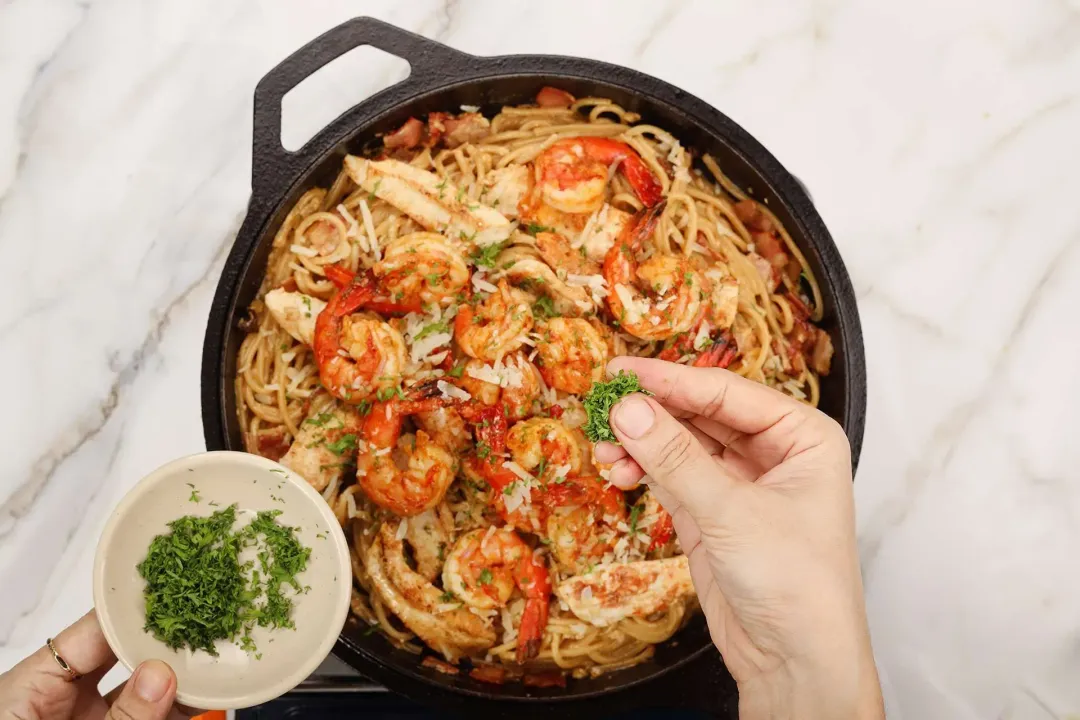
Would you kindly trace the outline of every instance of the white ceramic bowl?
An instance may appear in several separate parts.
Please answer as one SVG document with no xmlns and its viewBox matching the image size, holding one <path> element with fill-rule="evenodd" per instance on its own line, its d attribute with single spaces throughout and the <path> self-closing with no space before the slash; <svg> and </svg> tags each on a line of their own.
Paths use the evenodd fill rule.
<svg viewBox="0 0 1080 720">
<path fill-rule="evenodd" d="M 96 612 L 107 641 L 120 661 L 130 669 L 151 658 L 166 661 L 177 674 L 179 703 L 203 709 L 230 709 L 254 706 L 286 693 L 308 676 L 329 654 L 347 617 L 351 590 L 351 562 L 344 534 L 325 501 L 307 482 L 280 464 L 249 453 L 211 452 L 175 460 L 147 475 L 122 499 L 109 518 L 98 545 L 93 572 L 93 590 Z M 174 651 L 145 631 L 144 582 L 135 567 L 144 559 L 153 537 L 168 531 L 167 522 L 186 515 L 206 516 L 235 503 L 242 519 L 250 511 L 281 510 L 278 522 L 299 528 L 298 540 L 312 550 L 306 570 L 297 578 L 312 590 L 294 597 L 293 629 L 255 628 L 252 633 L 260 658 L 244 652 L 234 645 L 220 643 L 217 659 L 205 652 Z M 199 502 L 191 500 L 195 491 Z"/>
</svg>

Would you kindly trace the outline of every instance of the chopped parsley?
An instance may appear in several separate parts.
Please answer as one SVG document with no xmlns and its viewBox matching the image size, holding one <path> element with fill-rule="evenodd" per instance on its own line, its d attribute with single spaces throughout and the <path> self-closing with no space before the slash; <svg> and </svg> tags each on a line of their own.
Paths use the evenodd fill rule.
<svg viewBox="0 0 1080 720">
<path fill-rule="evenodd" d="M 376 397 L 379 401 L 384 402 L 389 400 L 395 396 L 395 395 L 402 399 L 405 399 L 405 394 L 403 390 L 400 386 L 396 386 L 392 387 L 383 387 L 376 391 Z"/>
<path fill-rule="evenodd" d="M 476 454 L 478 458 L 482 460 L 486 459 L 490 456 L 491 452 L 491 448 L 486 443 L 482 441 L 478 441 L 476 447 Z"/>
<path fill-rule="evenodd" d="M 377 193 L 381 184 L 381 178 L 377 179 L 371 191 L 368 196 L 368 202 L 373 203 L 377 198 Z"/>
<path fill-rule="evenodd" d="M 350 433 L 342 436 L 336 441 L 326 445 L 327 449 L 336 455 L 341 456 L 347 451 L 357 449 L 357 438 L 355 434 Z"/>
<path fill-rule="evenodd" d="M 480 573 L 478 579 L 478 583 L 481 585 L 487 585 L 491 584 L 493 578 L 491 570 L 488 568 L 484 568 Z"/>
<path fill-rule="evenodd" d="M 525 229 L 528 234 L 534 236 L 542 232 L 554 232 L 555 228 L 539 224 L 531 223 L 527 224 Z"/>
<path fill-rule="evenodd" d="M 495 265 L 495 260 L 506 244 L 506 241 L 475 248 L 470 257 L 476 266 L 493 268 Z"/>
<path fill-rule="evenodd" d="M 466 188 L 464 186 L 459 189 L 456 197 L 456 201 L 460 203 L 464 197 L 466 192 Z"/>
<path fill-rule="evenodd" d="M 186 483 L 193 489 L 189 498 L 189 502 L 199 503 L 201 500 L 201 496 L 198 491 L 192 483 Z"/>
<path fill-rule="evenodd" d="M 542 476 L 547 466 L 548 462 L 547 457 L 542 457 L 539 463 L 536 468 L 536 476 L 538 477 Z"/>
<path fill-rule="evenodd" d="M 445 591 L 439 598 L 440 602 L 449 603 L 459 601 L 452 591 Z"/>
<path fill-rule="evenodd" d="M 441 332 L 444 333 L 450 331 L 450 326 L 444 321 L 440 321 L 425 325 L 417 334 L 414 338 L 414 342 L 422 339 L 432 334 Z"/>
<path fill-rule="evenodd" d="M 620 371 L 617 376 L 605 382 L 595 382 L 582 401 L 588 418 L 583 430 L 591 442 L 607 441 L 619 443 L 609 424 L 609 416 L 611 409 L 618 400 L 633 393 L 652 394 L 642 387 L 635 373 Z"/>
<path fill-rule="evenodd" d="M 463 374 L 465 367 L 464 365 L 456 365 L 447 373 L 450 377 L 457 378 L 461 378 Z"/>
<path fill-rule="evenodd" d="M 631 535 L 637 533 L 637 527 L 638 519 L 644 507 L 640 504 L 635 504 L 631 510 L 629 517 L 629 526 Z"/>
<path fill-rule="evenodd" d="M 298 592 L 303 590 L 296 577 L 306 569 L 310 553 L 296 538 L 295 529 L 281 525 L 275 520 L 281 511 L 260 512 L 249 525 L 234 531 L 236 504 L 207 517 L 185 516 L 169 523 L 169 532 L 156 536 L 150 544 L 146 556 L 135 568 L 145 581 L 145 630 L 174 650 L 188 648 L 217 655 L 216 640 L 237 642 L 243 651 L 252 652 L 256 649 L 249 632 L 255 627 L 292 628 L 293 601 L 282 593 L 282 585 L 288 585 Z M 240 563 L 240 553 L 249 546 L 257 550 L 258 568 L 254 562 Z"/>
<path fill-rule="evenodd" d="M 558 315 L 554 307 L 551 297 L 543 296 L 533 303 L 532 308 L 533 314 L 537 317 L 544 319 L 555 317 Z"/>
</svg>

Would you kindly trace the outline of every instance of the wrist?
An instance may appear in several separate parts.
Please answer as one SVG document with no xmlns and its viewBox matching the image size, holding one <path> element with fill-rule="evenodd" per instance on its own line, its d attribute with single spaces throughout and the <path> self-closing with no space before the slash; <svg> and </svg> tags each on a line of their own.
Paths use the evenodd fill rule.
<svg viewBox="0 0 1080 720">
<path fill-rule="evenodd" d="M 856 656 L 832 657 L 818 661 L 802 660 L 787 662 L 772 672 L 759 675 L 739 685 L 739 700 L 740 720 L 885 720 L 883 702 L 875 664 L 868 648 Z"/>
</svg>

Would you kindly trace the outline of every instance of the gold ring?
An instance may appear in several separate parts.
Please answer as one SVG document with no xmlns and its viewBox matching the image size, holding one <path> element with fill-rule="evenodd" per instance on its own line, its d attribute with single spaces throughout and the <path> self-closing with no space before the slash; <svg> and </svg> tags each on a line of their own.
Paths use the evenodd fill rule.
<svg viewBox="0 0 1080 720">
<path fill-rule="evenodd" d="M 58 652 L 52 638 L 48 638 L 46 644 L 58 665 L 69 675 L 72 681 L 76 681 L 81 677 Z"/>
</svg>

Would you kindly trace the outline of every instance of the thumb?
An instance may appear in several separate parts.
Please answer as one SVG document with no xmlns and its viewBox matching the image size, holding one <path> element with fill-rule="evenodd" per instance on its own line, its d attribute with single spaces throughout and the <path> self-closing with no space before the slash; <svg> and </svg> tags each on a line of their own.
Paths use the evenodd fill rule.
<svg viewBox="0 0 1080 720">
<path fill-rule="evenodd" d="M 617 403 L 612 410 L 610 419 L 613 430 L 627 452 L 656 484 L 665 489 L 695 518 L 713 513 L 737 480 L 713 458 L 685 426 L 669 414 L 667 410 L 652 398 L 636 393 Z"/>
<path fill-rule="evenodd" d="M 176 692 L 176 677 L 169 665 L 159 660 L 151 660 L 140 664 L 106 715 L 106 720 L 164 720 L 172 708 Z"/>
</svg>

